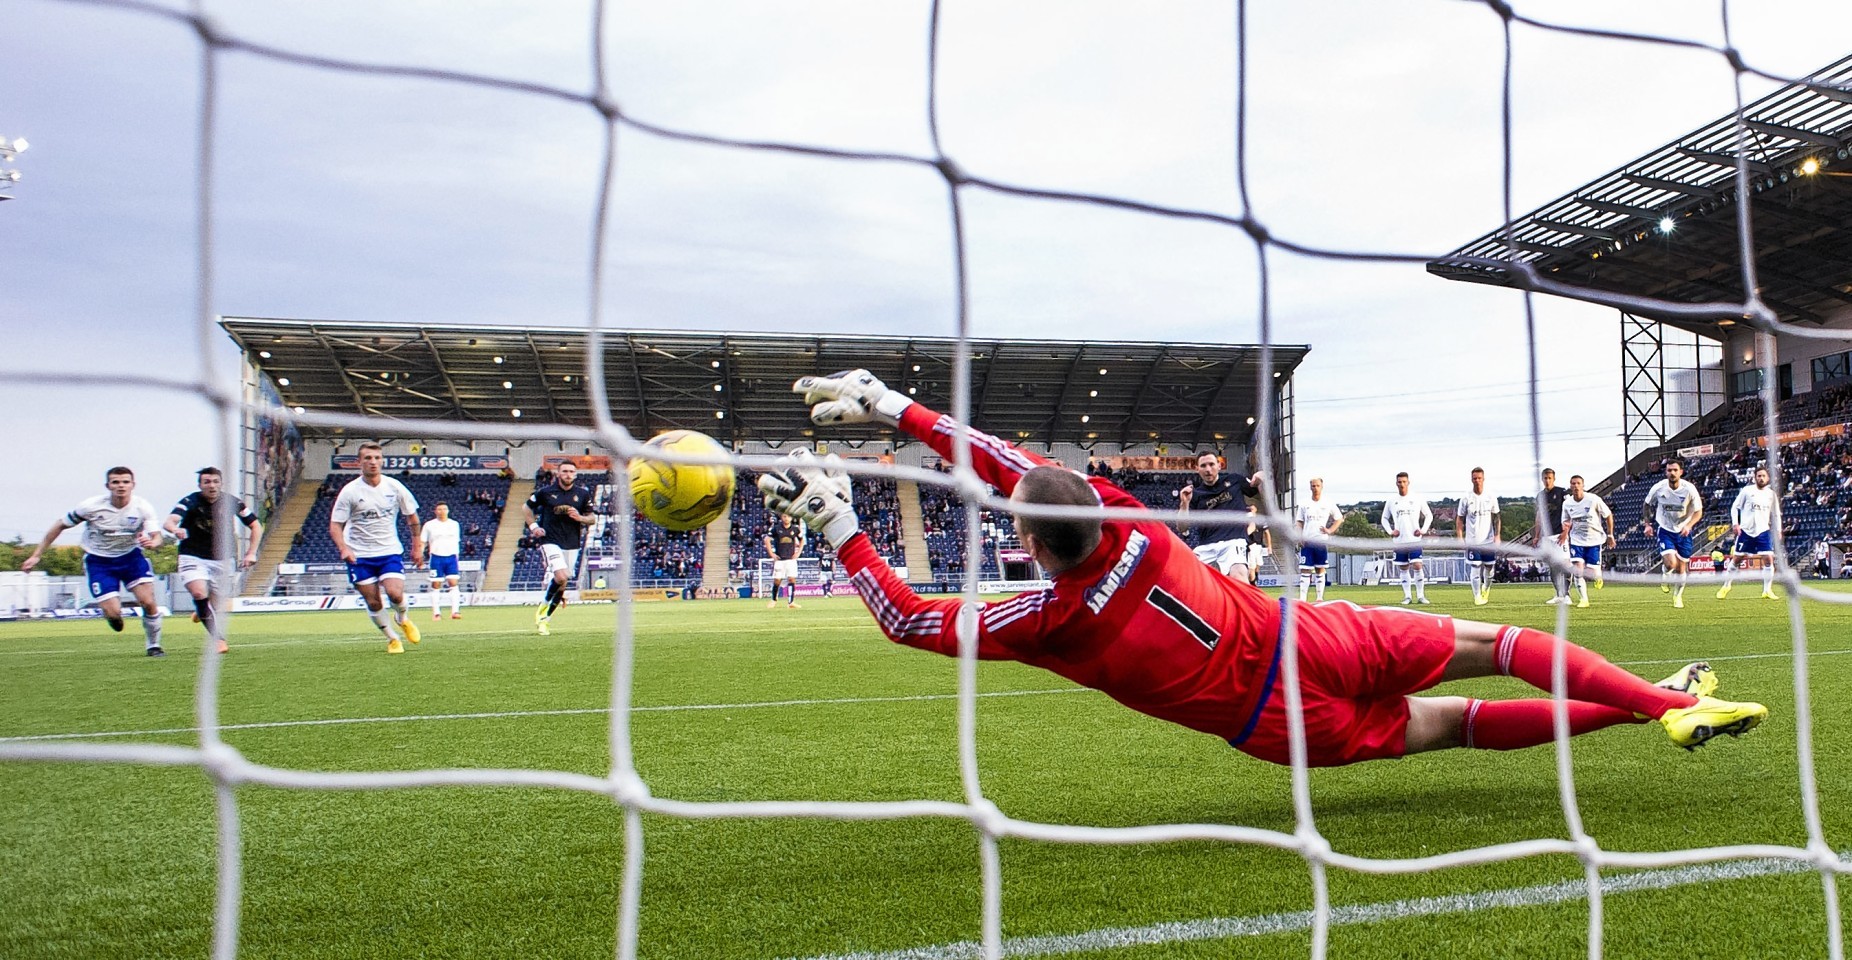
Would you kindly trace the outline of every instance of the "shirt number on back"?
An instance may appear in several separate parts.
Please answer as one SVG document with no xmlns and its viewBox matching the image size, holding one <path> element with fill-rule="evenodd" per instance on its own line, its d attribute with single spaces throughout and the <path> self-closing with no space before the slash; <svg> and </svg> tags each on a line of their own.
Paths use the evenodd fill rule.
<svg viewBox="0 0 1852 960">
<path fill-rule="evenodd" d="M 1210 650 L 1214 650 L 1219 642 L 1219 632 L 1202 617 L 1190 609 L 1180 600 L 1159 587 L 1153 586 L 1147 596 L 1147 602 L 1175 621 Z"/>
</svg>

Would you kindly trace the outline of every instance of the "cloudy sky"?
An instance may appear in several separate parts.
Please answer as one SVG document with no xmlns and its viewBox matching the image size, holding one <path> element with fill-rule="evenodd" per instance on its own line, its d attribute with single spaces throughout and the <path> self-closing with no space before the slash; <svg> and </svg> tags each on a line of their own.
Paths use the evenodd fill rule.
<svg viewBox="0 0 1852 960">
<path fill-rule="evenodd" d="M 185 24 L 122 9 L 54 0 L 16 0 L 0 33 L 0 134 L 29 139 L 14 200 L 0 204 L 0 391 L 8 465 L 0 473 L 0 535 L 36 537 L 119 461 L 138 468 L 144 494 L 164 505 L 191 487 L 191 469 L 219 457 L 212 416 L 198 396 L 140 389 L 17 383 L 18 370 L 200 377 L 195 216 L 201 46 Z M 215 314 L 350 320 L 582 325 L 601 128 L 585 106 L 481 87 L 336 73 L 231 52 L 221 57 Z M 1335 249 L 1441 254 L 1496 227 L 1501 217 L 1501 22 L 1485 5 L 1461 0 L 1251 3 L 1247 179 L 1256 217 L 1282 238 Z M 627 130 L 621 137 L 606 322 L 636 328 L 954 334 L 949 221 L 943 180 L 913 165 L 811 159 L 684 144 Z M 946 0 L 941 43 L 940 129 L 948 156 L 990 179 L 1237 214 L 1235 15 L 1229 3 Z M 1344 500 L 1384 496 L 1401 468 L 1432 498 L 1462 491 L 1472 465 L 1487 467 L 1496 493 L 1531 490 L 1523 302 L 1514 292 L 1433 279 L 1419 266 L 1340 263 L 1269 252 L 1274 339 L 1314 348 L 1298 376 L 1300 464 Z M 926 2 L 702 2 L 614 4 L 605 52 L 612 95 L 634 117 L 688 131 L 926 156 Z M 974 334 L 983 336 L 1255 342 L 1258 338 L 1258 260 L 1252 240 L 1233 229 L 966 191 Z M 1729 111 L 1733 77 L 1717 54 L 1517 29 L 1513 190 L 1520 214 Z M 223 30 L 257 43 L 358 61 L 440 67 L 580 90 L 592 87 L 588 2 L 300 1 L 205 5 Z M 1544 458 L 1561 471 L 1603 476 L 1621 463 L 1618 322 L 1613 310 L 1538 300 Z M 1734 4 L 1731 37 L 1752 65 L 1799 76 L 1848 54 L 1852 3 Z M 1721 42 L 1722 14 L 1710 2 L 1558 2 L 1518 7 L 1550 21 Z M 213 335 L 220 371 L 236 360 L 225 338 Z"/>
</svg>

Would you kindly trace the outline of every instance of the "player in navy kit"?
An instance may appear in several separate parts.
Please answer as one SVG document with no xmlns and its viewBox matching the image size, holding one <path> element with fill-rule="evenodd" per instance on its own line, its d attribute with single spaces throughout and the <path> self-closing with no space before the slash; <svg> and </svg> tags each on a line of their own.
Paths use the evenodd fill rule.
<svg viewBox="0 0 1852 960">
<path fill-rule="evenodd" d="M 1222 511 L 1252 516 L 1247 498 L 1261 496 L 1257 474 L 1253 477 L 1241 477 L 1223 472 L 1221 458 L 1215 451 L 1204 451 L 1197 456 L 1197 479 L 1178 490 L 1179 509 L 1193 512 Z M 1232 523 L 1227 525 L 1205 527 L 1193 552 L 1203 561 L 1228 576 L 1248 579 L 1252 524 Z M 1184 524 L 1180 532 L 1187 537 L 1191 531 L 1191 525 Z"/>
<path fill-rule="evenodd" d="M 216 587 L 231 576 L 230 564 L 235 561 L 238 570 L 247 569 L 256 563 L 264 526 L 239 498 L 223 494 L 223 473 L 216 467 L 205 467 L 197 472 L 198 491 L 181 498 L 165 521 L 165 530 L 178 539 L 178 572 L 195 605 L 195 618 L 204 626 L 218 653 L 228 652 L 223 621 L 223 598 Z M 219 536 L 218 515 L 221 500 L 227 500 L 224 514 L 247 526 L 251 534 L 249 545 L 240 553 L 235 533 L 228 539 Z"/>
<path fill-rule="evenodd" d="M 589 486 L 576 484 L 578 466 L 570 460 L 557 465 L 554 483 L 536 490 L 523 505 L 528 532 L 539 538 L 549 577 L 544 598 L 535 613 L 536 631 L 543 636 L 550 634 L 549 619 L 564 601 L 569 582 L 577 573 L 584 528 L 596 520 L 592 507 L 593 494 Z"/>
<path fill-rule="evenodd" d="M 1508 749 L 1551 742 L 1555 704 L 1550 700 L 1487 701 L 1451 696 L 1411 696 L 1446 680 L 1504 674 L 1549 690 L 1556 638 L 1535 630 L 1465 621 L 1400 609 L 1370 609 L 1339 601 L 1317 605 L 1274 599 L 1199 562 L 1167 524 L 1152 520 L 1041 517 L 1018 513 L 1014 523 L 1025 549 L 1051 576 L 1053 587 L 977 608 L 976 656 L 1033 664 L 1102 692 L 1137 711 L 1220 737 L 1248 754 L 1277 763 L 1289 763 L 1280 637 L 1289 603 L 1298 649 L 1308 762 L 1335 765 L 1453 747 Z M 878 421 L 896 426 L 951 460 L 957 432 L 967 428 L 973 467 L 978 476 L 1020 504 L 1142 509 L 1139 501 L 1103 477 L 1087 477 L 929 410 L 859 370 L 796 381 L 818 425 Z M 762 475 L 758 484 L 770 509 L 799 518 L 834 545 L 841 565 L 884 633 L 894 642 L 956 656 L 962 600 L 921 598 L 878 556 L 854 514 L 848 479 L 824 463 Z M 1568 643 L 1564 648 L 1571 733 L 1657 719 L 1679 746 L 1694 747 L 1721 733 L 1741 734 L 1767 716 L 1765 706 L 1711 699 L 1716 680 L 1708 665 L 1692 664 L 1657 686 L 1615 666 L 1591 651 Z"/>
</svg>

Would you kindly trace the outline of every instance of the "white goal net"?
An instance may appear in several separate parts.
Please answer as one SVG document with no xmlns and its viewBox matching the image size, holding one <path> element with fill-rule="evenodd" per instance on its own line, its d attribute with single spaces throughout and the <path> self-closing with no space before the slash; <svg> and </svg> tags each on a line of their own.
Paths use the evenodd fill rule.
<svg viewBox="0 0 1852 960">
<path fill-rule="evenodd" d="M 849 471 L 948 487 L 964 498 L 964 641 L 958 669 L 958 757 L 963 800 L 874 802 L 687 800 L 655 795 L 633 761 L 632 708 L 634 645 L 630 583 L 617 577 L 609 731 L 610 773 L 601 777 L 544 769 L 428 769 L 327 773 L 260 766 L 222 739 L 218 713 L 221 660 L 202 656 L 195 697 L 200 746 L 61 742 L 0 742 L 0 760 L 195 766 L 213 781 L 217 803 L 217 881 L 212 955 L 227 960 L 239 955 L 243 836 L 236 787 L 252 784 L 299 790 L 388 790 L 432 786 L 534 786 L 602 795 L 624 810 L 623 867 L 616 923 L 618 957 L 637 956 L 639 909 L 645 896 L 643 815 L 689 818 L 955 819 L 971 825 L 981 869 L 981 934 L 976 942 L 916 954 L 934 957 L 1061 953 L 1142 942 L 1134 935 L 1027 942 L 1006 939 L 1000 839 L 1015 838 L 1063 844 L 1137 845 L 1191 841 L 1264 846 L 1302 856 L 1312 879 L 1313 898 L 1303 918 L 1314 959 L 1325 956 L 1333 925 L 1373 919 L 1354 908 L 1333 908 L 1327 873 L 1410 874 L 1549 855 L 1575 857 L 1587 876 L 1557 895 L 1587 900 L 1587 957 L 1603 956 L 1603 894 L 1638 882 L 1602 871 L 1773 860 L 1781 870 L 1817 871 L 1826 904 L 1825 957 L 1845 958 L 1836 878 L 1849 867 L 1827 842 L 1816 784 L 1808 632 L 1802 602 L 1846 604 L 1852 597 L 1806 584 L 1778 546 L 1774 554 L 1792 621 L 1794 717 L 1805 841 L 1648 851 L 1611 848 L 1583 826 L 1571 753 L 1563 647 L 1555 659 L 1556 771 L 1566 834 L 1395 860 L 1357 855 L 1326 841 L 1309 785 L 1291 612 L 1285 619 L 1283 669 L 1292 724 L 1293 828 L 1169 822 L 1111 829 L 1021 820 L 989 799 L 978 754 L 976 620 L 980 508 L 1011 509 L 970 470 L 969 436 L 959 434 L 957 463 L 951 472 L 851 461 Z M 1268 288 L 1268 258 L 1286 255 L 1419 269 L 1445 252 L 1328 249 L 1273 230 L 1277 211 L 1249 194 L 1250 10 L 1238 1 L 1228 13 L 1238 59 L 1232 75 L 1212 79 L 1235 90 L 1235 213 L 1012 182 L 962 158 L 941 136 L 939 108 L 943 6 L 935 2 L 921 39 L 929 152 L 876 152 L 707 132 L 630 114 L 605 50 L 624 13 L 595 1 L 587 39 L 593 75 L 577 88 L 514 80 L 469 70 L 350 59 L 257 41 L 221 26 L 206 3 L 179 10 L 134 0 L 85 0 L 120 17 L 161 18 L 194 32 L 201 61 L 196 187 L 199 236 L 196 335 L 202 344 L 214 341 L 220 304 L 214 200 L 226 172 L 217 161 L 233 58 L 364 78 L 391 76 L 523 97 L 597 117 L 602 133 L 598 195 L 591 199 L 583 384 L 596 422 L 582 427 L 530 417 L 495 429 L 510 440 L 559 440 L 632 456 L 642 440 L 611 417 L 606 390 L 610 249 L 624 222 L 612 196 L 620 179 L 619 138 L 662 138 L 819 162 L 898 165 L 938 179 L 951 245 L 958 343 L 950 415 L 967 424 L 972 410 L 969 205 L 977 198 L 1031 199 L 1192 222 L 1250 241 L 1260 269 L 1261 368 L 1271 368 L 1271 345 L 1285 341 Z M 1519 261 L 1466 258 L 1464 265 L 1505 273 L 1520 287 L 1529 342 L 1530 436 L 1542 461 L 1534 297 L 1544 294 L 1669 318 L 1728 319 L 1759 330 L 1764 432 L 1778 434 L 1773 336 L 1830 337 L 1840 333 L 1788 323 L 1757 296 L 1695 305 L 1598 292 Z M 1741 112 L 1745 78 L 1806 82 L 1760 70 L 1728 46 L 1549 23 L 1497 0 L 1476 4 L 1501 23 L 1507 45 L 1502 75 L 1484 78 L 1505 87 L 1503 171 L 1506 221 L 1512 222 L 1512 35 L 1524 31 L 1583 37 L 1593 44 L 1678 46 L 1733 72 L 1738 87 L 1737 136 L 1743 143 L 1759 136 Z M 207 368 L 199 379 L 75 371 L 0 373 L 11 384 L 130 383 L 203 398 L 217 407 L 221 462 L 237 463 L 237 431 L 247 403 L 237 377 L 202 349 Z M 382 429 L 382 422 L 362 415 L 265 409 L 268 414 L 364 437 Z M 473 440 L 483 427 L 458 420 L 393 421 L 393 434 Z M 1273 391 L 1261 381 L 1256 443 L 1263 472 L 1272 473 Z M 1741 273 L 1744 289 L 1757 290 L 1749 204 L 1741 204 Z M 1295 523 L 1276 505 L 1264 516 L 1276 539 L 1298 546 Z M 1564 566 L 1556 552 L 1501 543 L 1503 555 Z M 618 511 L 616 550 L 630 556 L 634 530 L 629 511 Z M 732 457 L 737 466 L 762 471 L 788 462 L 769 455 Z M 1175 940 L 1241 935 L 1242 929 L 1172 930 Z M 1852 87 L 1822 82 L 1816 87 L 1836 101 L 1852 102 Z M 1375 540 L 1337 540 L 1333 545 L 1367 554 L 1383 545 Z M 1745 161 L 1734 171 L 1742 191 L 1750 191 L 1758 173 Z M 1657 582 L 1649 575 L 1613 573 L 1609 582 Z M 1773 443 L 1768 460 L 1781 477 L 1781 446 Z M 1556 636 L 1568 637 L 1568 612 L 1556 617 Z M 801 582 L 815 583 L 814 560 L 806 560 Z M 1070 516 L 1076 511 L 1039 507 L 1033 513 Z"/>
</svg>

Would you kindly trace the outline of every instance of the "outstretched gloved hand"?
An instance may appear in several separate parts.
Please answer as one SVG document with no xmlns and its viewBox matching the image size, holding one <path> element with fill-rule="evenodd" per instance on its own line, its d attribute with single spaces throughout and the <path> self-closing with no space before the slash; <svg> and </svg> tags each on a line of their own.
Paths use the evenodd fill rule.
<svg viewBox="0 0 1852 960">
<path fill-rule="evenodd" d="M 901 415 L 913 401 L 906 396 L 887 387 L 881 380 L 865 369 L 854 369 L 823 377 L 806 375 L 793 383 L 792 391 L 803 395 L 804 402 L 811 405 L 811 420 L 818 425 L 877 421 L 896 426 Z"/>
<path fill-rule="evenodd" d="M 841 468 L 841 460 L 833 454 L 819 462 L 807 449 L 800 449 L 791 456 L 801 462 L 793 467 L 762 473 L 756 482 L 767 509 L 790 516 L 826 538 L 833 547 L 839 547 L 859 530 L 859 520 L 853 510 L 850 479 Z"/>
</svg>

